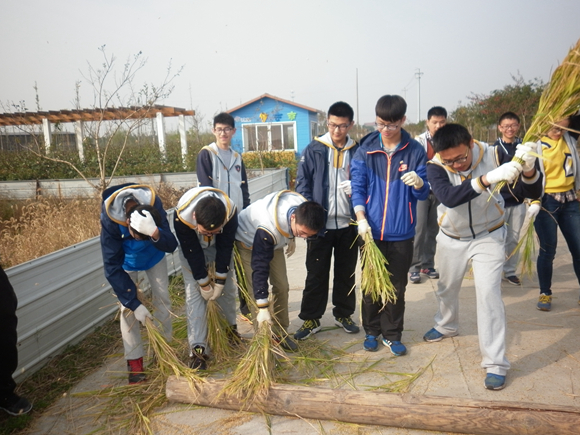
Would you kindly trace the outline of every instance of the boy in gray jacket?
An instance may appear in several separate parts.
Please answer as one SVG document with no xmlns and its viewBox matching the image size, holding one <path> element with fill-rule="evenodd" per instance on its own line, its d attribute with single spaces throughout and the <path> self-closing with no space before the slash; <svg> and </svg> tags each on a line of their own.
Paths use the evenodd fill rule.
<svg viewBox="0 0 580 435">
<path fill-rule="evenodd" d="M 447 124 L 437 131 L 433 139 L 434 148 L 437 154 L 427 165 L 427 176 L 433 191 L 442 204 L 438 208 L 440 231 L 437 237 L 438 263 L 441 273 L 436 292 L 438 311 L 435 317 L 435 326 L 424 335 L 424 341 L 435 342 L 458 335 L 459 293 L 465 272 L 470 261 L 473 269 L 477 302 L 477 319 L 480 350 L 483 356 L 481 365 L 487 372 L 484 384 L 487 389 L 498 390 L 504 388 L 507 370 L 511 367 L 505 355 L 506 318 L 501 293 L 502 270 L 505 259 L 505 248 L 504 201 L 500 193 L 489 198 L 495 184 L 503 180 L 510 183 L 517 180 L 514 190 L 527 197 L 533 197 L 542 191 L 542 175 L 536 168 L 536 158 L 529 153 L 531 148 L 519 145 L 515 155 L 525 160 L 521 166 L 499 147 L 493 147 L 473 140 L 466 128 L 457 124 Z"/>
</svg>

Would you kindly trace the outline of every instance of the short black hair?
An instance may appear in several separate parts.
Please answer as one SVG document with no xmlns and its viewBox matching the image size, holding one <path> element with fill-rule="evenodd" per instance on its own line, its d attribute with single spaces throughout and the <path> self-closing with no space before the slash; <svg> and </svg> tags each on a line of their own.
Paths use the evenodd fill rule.
<svg viewBox="0 0 580 435">
<path fill-rule="evenodd" d="M 436 153 L 463 145 L 470 146 L 472 137 L 466 128 L 459 124 L 450 123 L 438 129 L 433 138 L 433 148 Z"/>
<path fill-rule="evenodd" d="M 401 120 L 406 115 L 407 104 L 401 96 L 397 95 L 384 95 L 377 101 L 375 109 L 376 116 L 380 118 L 385 121 L 391 122 L 395 122 Z"/>
<path fill-rule="evenodd" d="M 513 112 L 509 111 L 504 113 L 499 117 L 498 124 L 498 125 L 501 124 L 502 121 L 506 119 L 515 119 L 518 123 L 519 124 L 520 123 L 520 119 L 518 115 Z"/>
<path fill-rule="evenodd" d="M 294 212 L 296 224 L 302 225 L 309 229 L 318 233 L 318 232 L 324 228 L 325 224 L 325 215 L 323 207 L 319 203 L 312 201 L 306 201 L 298 206 Z"/>
<path fill-rule="evenodd" d="M 354 112 L 352 108 L 349 104 L 345 102 L 340 101 L 331 105 L 328 111 L 328 116 L 345 117 L 349 119 L 349 122 L 352 122 L 354 117 Z"/>
<path fill-rule="evenodd" d="M 218 197 L 211 195 L 213 196 L 207 196 L 199 200 L 199 201 L 194 208 L 195 218 L 198 224 L 203 226 L 206 230 L 211 231 L 215 230 L 223 225 L 226 217 L 226 208 L 223 202 Z"/>
<path fill-rule="evenodd" d="M 427 113 L 427 117 L 428 121 L 431 117 L 435 116 L 439 117 L 443 116 L 443 117 L 447 118 L 448 114 L 445 108 L 441 106 L 433 106 Z"/>
<path fill-rule="evenodd" d="M 158 228 L 161 224 L 161 215 L 158 209 L 151 205 L 141 205 L 137 203 L 137 204 L 131 206 L 126 212 L 126 216 L 129 220 L 133 212 L 138 212 L 141 216 L 145 216 L 144 211 L 148 211 L 153 218 L 155 223 Z M 137 235 L 139 239 L 144 240 L 149 240 L 150 236 L 140 233 L 131 227 L 132 232 Z"/>
<path fill-rule="evenodd" d="M 213 125 L 214 129 L 217 123 L 227 125 L 233 128 L 235 128 L 235 121 L 232 115 L 228 113 L 224 112 L 220 113 L 214 117 L 213 121 Z"/>
</svg>

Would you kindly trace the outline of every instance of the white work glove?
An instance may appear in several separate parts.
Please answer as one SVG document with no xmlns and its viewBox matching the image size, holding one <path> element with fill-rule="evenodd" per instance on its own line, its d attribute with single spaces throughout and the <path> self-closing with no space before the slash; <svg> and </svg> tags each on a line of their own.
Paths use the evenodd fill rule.
<svg viewBox="0 0 580 435">
<path fill-rule="evenodd" d="M 522 166 L 518 163 L 514 161 L 509 162 L 505 163 L 489 172 L 486 175 L 487 182 L 490 184 L 495 184 L 501 181 L 505 181 L 511 183 L 517 178 L 522 170 Z"/>
<path fill-rule="evenodd" d="M 133 229 L 142 234 L 146 235 L 150 237 L 154 234 L 157 229 L 155 222 L 149 211 L 143 209 L 143 216 L 139 211 L 135 211 L 131 214 L 130 221 L 130 225 Z"/>
<path fill-rule="evenodd" d="M 153 319 L 152 315 L 151 314 L 147 308 L 142 304 L 140 304 L 134 311 L 134 315 L 136 319 L 144 325 L 147 318 Z"/>
<path fill-rule="evenodd" d="M 267 322 L 271 324 L 272 324 L 272 321 L 270 313 L 268 308 L 260 308 L 256 319 L 257 319 L 258 324 L 261 324 L 263 322 Z"/>
<path fill-rule="evenodd" d="M 296 248 L 296 244 L 295 239 L 289 239 L 285 253 L 288 259 L 289 258 L 294 254 Z"/>
<path fill-rule="evenodd" d="M 338 185 L 339 188 L 343 189 L 343 190 L 347 195 L 351 195 L 352 193 L 351 180 L 345 180 Z"/>
<path fill-rule="evenodd" d="M 415 171 L 411 171 L 406 173 L 401 177 L 401 181 L 403 181 L 406 185 L 416 188 L 414 189 L 419 189 L 424 185 L 424 181 Z"/>
<path fill-rule="evenodd" d="M 541 205 L 538 203 L 533 203 L 528 207 L 527 214 L 528 218 L 530 219 L 534 219 L 538 214 L 541 209 Z"/>
<path fill-rule="evenodd" d="M 223 279 L 215 279 L 215 284 L 213 288 L 213 296 L 211 296 L 209 300 L 215 300 L 220 297 L 223 291 L 225 284 L 225 280 Z"/>
<path fill-rule="evenodd" d="M 369 225 L 367 220 L 365 219 L 361 219 L 363 220 L 358 221 L 358 232 L 359 236 L 364 237 L 366 232 L 371 233 L 371 231 L 372 231 L 370 226 Z"/>
<path fill-rule="evenodd" d="M 527 142 L 524 144 L 520 144 L 516 146 L 516 150 L 515 157 L 523 160 L 522 166 L 523 168 L 523 172 L 527 172 L 531 171 L 534 167 L 536 159 L 537 158 L 529 153 L 534 151 L 536 148 L 536 144 L 533 142 Z"/>
<path fill-rule="evenodd" d="M 214 290 L 212 286 L 208 284 L 207 286 L 203 287 L 200 286 L 200 292 L 203 299 L 207 301 L 211 299 L 214 294 Z"/>
</svg>

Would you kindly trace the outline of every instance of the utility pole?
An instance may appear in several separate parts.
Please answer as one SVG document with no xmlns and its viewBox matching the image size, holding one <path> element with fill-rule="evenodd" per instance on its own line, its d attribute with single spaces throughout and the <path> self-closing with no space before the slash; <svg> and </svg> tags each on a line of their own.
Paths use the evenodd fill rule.
<svg viewBox="0 0 580 435">
<path fill-rule="evenodd" d="M 421 77 L 423 74 L 420 70 L 420 68 L 417 68 L 415 75 L 418 81 L 418 114 L 417 123 L 420 122 L 421 118 L 421 92 L 420 83 Z"/>
</svg>

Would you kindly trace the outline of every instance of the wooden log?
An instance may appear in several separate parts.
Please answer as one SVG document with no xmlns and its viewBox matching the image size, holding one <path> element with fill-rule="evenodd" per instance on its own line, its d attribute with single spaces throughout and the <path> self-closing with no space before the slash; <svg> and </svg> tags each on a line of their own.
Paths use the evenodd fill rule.
<svg viewBox="0 0 580 435">
<path fill-rule="evenodd" d="M 504 435 L 514 434 L 537 435 L 557 434 L 562 435 L 577 435 L 580 429 L 580 408 L 519 402 L 485 401 L 435 396 L 418 396 L 414 395 L 306 387 L 278 384 L 271 388 L 267 399 L 244 407 L 240 400 L 223 395 L 216 400 L 225 382 L 221 380 L 210 380 L 196 385 L 196 391 L 192 391 L 187 381 L 172 376 L 167 380 L 166 395 L 169 400 L 231 410 L 241 410 L 312 419 L 337 421 L 361 424 L 390 426 L 411 429 L 446 431 L 458 433 Z"/>
</svg>

